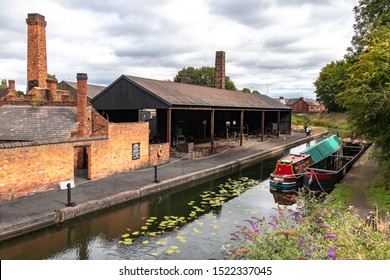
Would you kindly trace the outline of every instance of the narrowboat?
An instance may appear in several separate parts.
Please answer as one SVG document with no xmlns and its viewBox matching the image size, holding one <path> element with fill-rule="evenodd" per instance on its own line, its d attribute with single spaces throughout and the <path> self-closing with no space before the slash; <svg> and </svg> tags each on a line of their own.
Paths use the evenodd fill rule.
<svg viewBox="0 0 390 280">
<path fill-rule="evenodd" d="M 312 159 L 310 154 L 290 154 L 277 161 L 275 170 L 270 174 L 270 189 L 275 191 L 284 192 L 289 192 L 295 190 L 303 185 L 303 176 L 306 167 L 312 165 Z"/>
<path fill-rule="evenodd" d="M 366 146 L 358 144 L 352 144 L 350 145 L 343 145 L 339 152 L 331 155 L 318 162 L 311 165 L 306 168 L 307 170 L 303 178 L 303 184 L 305 188 L 311 191 L 329 193 L 333 190 L 335 185 L 340 181 L 364 152 Z"/>
<path fill-rule="evenodd" d="M 277 161 L 275 169 L 270 175 L 270 189 L 274 191 L 287 192 L 293 191 L 303 186 L 303 175 L 307 172 L 306 168 L 311 165 L 320 161 L 330 155 L 335 153 L 341 146 L 341 142 L 335 134 L 306 149 L 306 150 L 299 154 L 290 154 L 285 156 Z"/>
</svg>

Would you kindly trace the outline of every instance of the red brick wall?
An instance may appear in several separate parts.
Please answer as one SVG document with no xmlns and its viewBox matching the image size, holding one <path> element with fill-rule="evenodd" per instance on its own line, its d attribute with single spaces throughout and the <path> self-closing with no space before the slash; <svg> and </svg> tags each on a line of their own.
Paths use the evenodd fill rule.
<svg viewBox="0 0 390 280">
<path fill-rule="evenodd" d="M 35 192 L 51 189 L 53 186 L 66 179 L 73 179 L 73 153 L 71 152 L 73 148 L 71 144 L 60 144 L 14 148 L 6 149 L 0 149 L 0 199 L 8 199 L 21 196 L 29 195 Z"/>
<path fill-rule="evenodd" d="M 101 178 L 114 173 L 127 171 L 147 166 L 149 165 L 149 127 L 148 123 L 109 123 L 108 140 L 98 142 L 91 146 L 91 179 Z M 132 160 L 132 143 L 140 143 L 140 159 Z"/>
<path fill-rule="evenodd" d="M 159 144 L 151 144 L 149 147 L 149 159 L 150 165 L 155 166 L 153 165 L 158 165 L 169 162 L 170 156 L 170 147 L 169 143 L 163 143 Z M 159 157 L 158 152 L 161 148 L 162 153 L 161 157 L 160 155 Z"/>
<path fill-rule="evenodd" d="M 86 146 L 89 151 L 89 173 L 90 179 L 98 179 L 116 173 L 129 171 L 151 165 L 161 164 L 169 161 L 169 144 L 167 143 L 149 146 L 149 123 L 108 123 L 108 138 L 104 136 L 64 140 L 64 142 L 56 142 L 50 141 L 32 144 L 3 144 L 0 148 L 0 200 L 29 195 L 36 192 L 57 188 L 59 182 L 69 179 L 74 180 L 74 169 L 77 162 L 77 151 Z M 132 143 L 139 143 L 140 147 L 139 159 L 132 160 Z M 163 151 L 163 156 L 157 157 L 157 151 L 160 147 Z"/>
</svg>

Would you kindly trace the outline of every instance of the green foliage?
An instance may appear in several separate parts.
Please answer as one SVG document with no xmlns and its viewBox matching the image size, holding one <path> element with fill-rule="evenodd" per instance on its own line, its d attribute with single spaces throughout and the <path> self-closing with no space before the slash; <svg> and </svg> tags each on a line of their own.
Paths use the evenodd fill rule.
<svg viewBox="0 0 390 280">
<path fill-rule="evenodd" d="M 372 31 L 377 29 L 383 26 L 390 26 L 390 2 L 387 0 L 360 0 L 358 6 L 354 7 L 355 20 L 354 29 L 354 35 L 351 42 L 352 46 L 348 50 L 348 57 L 356 57 L 362 53 L 367 45 L 367 39 L 369 35 Z"/>
<path fill-rule="evenodd" d="M 49 74 L 48 72 L 47 77 L 50 79 L 57 80 L 56 75 L 54 74 Z"/>
<path fill-rule="evenodd" d="M 245 88 L 241 91 L 244 93 L 251 93 L 251 90 L 249 88 Z"/>
<path fill-rule="evenodd" d="M 364 52 L 360 54 L 355 63 L 349 67 L 349 77 L 346 83 L 346 90 L 337 96 L 336 101 L 346 109 L 349 121 L 352 128 L 358 135 L 364 136 L 370 139 L 381 149 L 380 160 L 390 158 L 390 132 L 389 128 L 390 112 L 390 27 L 383 27 L 370 33 L 367 45 L 369 45 Z"/>
<path fill-rule="evenodd" d="M 347 77 L 347 70 L 348 64 L 344 59 L 339 61 L 334 61 L 324 67 L 321 71 L 318 77 L 314 83 L 315 87 L 315 92 L 318 99 L 320 101 L 331 111 L 341 112 L 344 111 L 335 101 L 335 97 L 340 93 L 344 91 L 344 84 Z"/>
<path fill-rule="evenodd" d="M 0 85 L 0 87 L 8 87 L 7 82 L 7 80 L 6 79 L 2 79 Z"/>
<path fill-rule="evenodd" d="M 199 68 L 190 67 L 186 67 L 179 71 L 174 78 L 174 82 L 176 82 L 197 85 L 210 87 L 214 87 L 214 82 L 215 76 L 214 78 L 215 68 L 213 67 L 204 66 Z M 234 82 L 227 76 L 225 76 L 225 89 L 230 90 L 236 90 Z"/>
<path fill-rule="evenodd" d="M 284 260 L 301 259 L 323 260 L 328 259 L 373 259 L 377 260 L 390 258 L 390 244 L 382 233 L 374 231 L 365 225 L 365 222 L 356 209 L 337 202 L 330 197 L 322 198 L 316 198 L 309 195 L 299 195 L 297 206 L 293 208 L 283 208 L 278 206 L 278 215 L 271 216 L 269 220 L 254 218 L 248 221 L 248 225 L 241 226 L 240 230 L 231 234 L 235 239 L 235 250 L 226 252 L 226 257 L 230 259 L 266 259 L 271 260 L 280 259 Z"/>
</svg>

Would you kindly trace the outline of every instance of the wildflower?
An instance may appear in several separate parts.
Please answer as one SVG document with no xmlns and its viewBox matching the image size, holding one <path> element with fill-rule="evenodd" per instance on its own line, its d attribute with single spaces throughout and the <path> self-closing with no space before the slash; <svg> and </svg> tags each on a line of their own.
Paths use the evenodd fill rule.
<svg viewBox="0 0 390 280">
<path fill-rule="evenodd" d="M 309 252 L 305 249 L 302 251 L 304 251 L 305 257 L 310 257 L 310 256 Z"/>
<path fill-rule="evenodd" d="M 259 231 L 261 230 L 257 227 L 256 223 L 252 222 L 254 221 L 247 220 L 251 225 L 253 230 L 257 233 L 261 232 Z"/>
<path fill-rule="evenodd" d="M 336 258 L 335 254 L 335 250 L 332 246 L 332 248 L 329 248 L 328 252 L 327 257 L 332 258 L 334 261 Z"/>
<path fill-rule="evenodd" d="M 319 223 L 324 223 L 324 219 L 322 217 L 318 217 L 320 218 L 317 218 L 316 222 Z"/>
<path fill-rule="evenodd" d="M 313 244 L 309 249 L 312 253 L 316 248 Z"/>
<path fill-rule="evenodd" d="M 277 226 L 278 225 L 274 222 L 268 222 L 268 224 L 276 228 Z"/>
<path fill-rule="evenodd" d="M 339 238 L 335 235 L 333 234 L 329 234 L 328 233 L 324 234 L 324 239 L 337 239 Z"/>
</svg>

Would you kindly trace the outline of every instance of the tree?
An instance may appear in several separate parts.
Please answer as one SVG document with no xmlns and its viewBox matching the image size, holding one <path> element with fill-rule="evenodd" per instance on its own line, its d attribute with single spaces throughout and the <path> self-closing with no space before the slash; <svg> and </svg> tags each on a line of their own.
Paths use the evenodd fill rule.
<svg viewBox="0 0 390 280">
<path fill-rule="evenodd" d="M 214 78 L 215 68 L 213 67 L 204 66 L 200 68 L 186 67 L 179 71 L 174 78 L 174 82 L 184 83 L 210 87 L 214 87 Z M 225 89 L 230 90 L 236 90 L 234 82 L 227 76 L 225 76 Z"/>
<path fill-rule="evenodd" d="M 315 87 L 315 91 L 318 101 L 322 103 L 331 111 L 336 111 L 340 112 L 345 110 L 335 102 L 335 97 L 345 89 L 344 85 L 347 78 L 348 63 L 344 60 L 340 60 L 338 61 L 334 61 L 324 67 L 321 71 L 318 77 L 314 83 Z"/>
<path fill-rule="evenodd" d="M 47 77 L 50 79 L 57 80 L 56 75 L 54 74 L 49 74 L 48 72 Z"/>
<path fill-rule="evenodd" d="M 345 91 L 341 93 L 337 96 L 336 101 L 346 109 L 350 124 L 354 131 L 360 135 L 364 135 L 375 142 L 377 147 L 381 149 L 381 156 L 382 160 L 388 160 L 390 157 L 390 132 L 389 128 L 390 112 L 390 27 L 381 27 L 376 30 L 370 32 L 363 43 L 367 47 L 356 59 L 355 63 L 351 64 L 348 70 L 348 78 L 345 84 Z"/>
<path fill-rule="evenodd" d="M 359 5 L 354 7 L 355 20 L 354 29 L 354 35 L 351 42 L 352 46 L 348 49 L 348 53 L 347 57 L 353 58 L 360 54 L 365 49 L 367 40 L 366 40 L 370 32 L 382 26 L 390 25 L 390 2 L 387 0 L 359 0 Z"/>
<path fill-rule="evenodd" d="M 251 93 L 251 90 L 249 88 L 245 88 L 241 91 L 244 93 Z"/>
<path fill-rule="evenodd" d="M 8 87 L 7 82 L 7 80 L 6 79 L 2 79 L 0 85 L 0 87 Z"/>
</svg>

